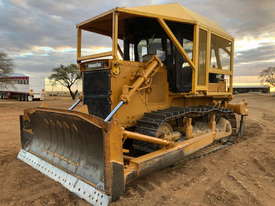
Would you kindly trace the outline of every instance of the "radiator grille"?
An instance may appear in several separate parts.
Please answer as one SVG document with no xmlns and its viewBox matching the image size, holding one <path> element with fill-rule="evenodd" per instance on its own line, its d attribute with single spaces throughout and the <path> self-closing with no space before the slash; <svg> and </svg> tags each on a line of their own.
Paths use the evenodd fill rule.
<svg viewBox="0 0 275 206">
<path fill-rule="evenodd" d="M 83 86 L 84 102 L 88 107 L 89 113 L 98 116 L 102 118 L 105 118 L 111 111 L 111 98 L 110 100 L 111 90 L 110 73 L 109 69 L 100 69 L 102 70 L 96 69 L 98 70 L 92 70 L 83 72 Z"/>
</svg>

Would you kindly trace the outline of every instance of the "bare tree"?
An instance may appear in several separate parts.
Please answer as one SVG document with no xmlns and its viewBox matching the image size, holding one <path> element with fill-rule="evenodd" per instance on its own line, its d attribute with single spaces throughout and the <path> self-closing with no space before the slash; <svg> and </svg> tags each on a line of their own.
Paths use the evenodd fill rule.
<svg viewBox="0 0 275 206">
<path fill-rule="evenodd" d="M 268 67 L 268 68 L 260 72 L 259 78 L 262 80 L 260 81 L 270 84 L 271 86 L 275 86 L 275 67 Z"/>
<path fill-rule="evenodd" d="M 58 67 L 53 69 L 53 74 L 50 75 L 49 79 L 60 83 L 60 84 L 68 89 L 73 100 L 76 96 L 78 94 L 78 90 L 77 90 L 73 92 L 72 90 L 72 86 L 81 78 L 81 74 L 78 69 L 76 64 L 71 64 L 67 66 L 61 65 Z"/>
</svg>

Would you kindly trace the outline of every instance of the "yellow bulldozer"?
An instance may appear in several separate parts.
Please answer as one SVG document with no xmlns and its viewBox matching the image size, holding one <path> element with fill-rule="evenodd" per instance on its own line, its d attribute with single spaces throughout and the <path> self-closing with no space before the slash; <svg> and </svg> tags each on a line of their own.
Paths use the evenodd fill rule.
<svg viewBox="0 0 275 206">
<path fill-rule="evenodd" d="M 225 142 L 229 138 L 237 135 L 241 136 L 244 130 L 244 121 L 248 111 L 246 102 L 230 103 L 232 96 L 234 39 L 216 24 L 178 4 L 166 4 L 127 8 L 116 8 L 85 21 L 77 25 L 77 62 L 83 78 L 83 96 L 68 109 L 58 109 L 42 107 L 27 109 L 20 118 L 22 150 L 18 153 L 18 158 L 61 184 L 72 192 L 94 205 L 107 205 L 118 198 L 124 191 L 127 184 L 139 177 L 174 164 L 191 154 L 217 142 Z M 112 47 L 110 51 L 83 56 L 83 32 L 92 32 L 109 37 L 112 41 Z"/>
</svg>

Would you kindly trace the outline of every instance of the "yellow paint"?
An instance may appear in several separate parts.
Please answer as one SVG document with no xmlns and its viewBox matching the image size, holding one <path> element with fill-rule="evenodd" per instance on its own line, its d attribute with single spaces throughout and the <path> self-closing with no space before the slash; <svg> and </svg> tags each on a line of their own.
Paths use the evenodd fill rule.
<svg viewBox="0 0 275 206">
<path fill-rule="evenodd" d="M 123 175 L 125 180 L 131 175 L 133 171 L 139 174 L 141 170 L 141 166 L 147 163 L 156 164 L 156 158 L 163 158 L 169 152 L 179 152 L 183 155 L 189 155 L 212 143 L 217 138 L 221 138 L 227 135 L 226 133 L 217 135 L 215 115 L 213 114 L 209 123 L 211 131 L 195 137 L 192 131 L 192 117 L 189 118 L 186 125 L 182 125 L 181 129 L 186 130 L 188 139 L 177 142 L 173 142 L 163 139 L 149 136 L 127 131 L 123 128 L 128 128 L 135 125 L 136 121 L 143 117 L 144 113 L 169 108 L 175 106 L 179 107 L 215 105 L 221 107 L 227 107 L 232 98 L 232 79 L 230 82 L 230 90 L 226 89 L 225 82 L 213 83 L 208 83 L 208 73 L 225 73 L 231 76 L 233 75 L 233 59 L 232 57 L 231 71 L 221 71 L 210 67 L 210 57 L 211 33 L 217 35 L 229 40 L 233 43 L 233 38 L 214 23 L 205 18 L 200 16 L 178 4 L 169 4 L 165 5 L 151 6 L 128 8 L 117 8 L 90 19 L 78 25 L 77 57 L 78 63 L 81 67 L 81 71 L 85 72 L 85 64 L 89 61 L 102 61 L 106 63 L 106 69 L 110 69 L 111 89 L 111 110 L 121 101 L 125 103 L 114 116 L 111 122 L 106 122 L 101 118 L 87 114 L 87 106 L 80 107 L 78 111 L 72 111 L 42 108 L 38 109 L 25 110 L 25 120 L 34 111 L 54 112 L 78 117 L 101 129 L 104 140 L 104 172 L 105 190 L 110 193 L 113 175 L 111 166 L 113 161 L 125 167 Z M 131 17 L 142 16 L 156 18 L 172 42 L 193 69 L 192 84 L 192 92 L 186 93 L 174 93 L 170 92 L 167 78 L 167 70 L 165 66 L 157 57 L 153 57 L 148 63 L 119 60 L 118 52 L 121 52 L 118 46 L 118 39 L 121 34 L 120 19 Z M 81 55 L 81 30 L 91 31 L 106 35 L 112 38 L 112 51 L 85 56 Z M 177 40 L 174 35 L 165 22 L 165 20 L 170 20 L 188 23 L 194 25 L 194 52 L 193 59 L 189 59 L 184 49 Z M 153 152 L 137 157 L 123 156 L 123 143 L 126 138 L 130 138 L 162 145 L 162 148 Z M 204 76 L 198 76 L 199 56 L 199 30 L 203 28 L 206 32 L 207 36 L 206 44 L 207 48 L 206 72 L 202 74 Z M 202 77 L 205 81 L 203 85 L 198 85 L 198 77 Z M 113 59 L 101 59 L 110 55 Z M 236 110 L 244 108 L 236 106 Z M 124 160 L 127 160 L 129 164 L 125 164 Z M 230 54 L 233 57 L 233 48 Z"/>
</svg>

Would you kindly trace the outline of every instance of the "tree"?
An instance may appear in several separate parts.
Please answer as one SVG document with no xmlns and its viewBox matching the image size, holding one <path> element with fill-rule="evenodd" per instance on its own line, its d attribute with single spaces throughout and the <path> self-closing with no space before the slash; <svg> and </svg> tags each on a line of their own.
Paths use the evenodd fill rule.
<svg viewBox="0 0 275 206">
<path fill-rule="evenodd" d="M 78 94 L 78 90 L 77 89 L 74 93 L 72 90 L 72 86 L 81 78 L 81 74 L 78 69 L 76 64 L 71 64 L 67 66 L 61 65 L 58 67 L 53 69 L 53 74 L 50 75 L 49 79 L 60 83 L 60 84 L 68 89 L 73 100 L 74 100 L 77 94 Z"/>
<path fill-rule="evenodd" d="M 2 52 L 0 52 L 0 75 L 7 74 L 13 72 L 13 67 L 14 65 L 12 59 L 9 58 L 6 53 Z"/>
<path fill-rule="evenodd" d="M 268 68 L 263 70 L 263 71 L 260 72 L 260 76 L 259 77 L 263 83 L 264 82 L 270 84 L 271 86 L 275 86 L 275 67 L 268 67 Z"/>
<path fill-rule="evenodd" d="M 13 67 L 14 65 L 12 59 L 10 59 L 6 53 L 2 52 L 0 52 L 0 77 L 10 73 L 13 72 Z M 8 84 L 12 84 L 12 81 L 8 80 L 4 78 L 0 78 L 0 87 L 6 87 Z"/>
</svg>

